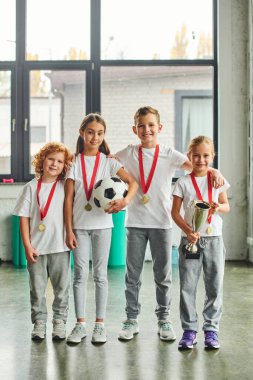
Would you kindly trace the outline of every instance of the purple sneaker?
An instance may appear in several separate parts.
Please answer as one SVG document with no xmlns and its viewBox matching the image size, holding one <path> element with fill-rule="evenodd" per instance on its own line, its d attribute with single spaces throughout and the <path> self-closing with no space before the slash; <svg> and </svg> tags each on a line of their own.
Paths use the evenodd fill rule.
<svg viewBox="0 0 253 380">
<path fill-rule="evenodd" d="M 196 336 L 196 332 L 192 330 L 185 330 L 181 339 L 178 346 L 179 349 L 192 349 L 195 344 L 197 343 Z"/>
<path fill-rule="evenodd" d="M 220 345 L 218 340 L 218 336 L 216 332 L 214 331 L 206 331 L 204 332 L 205 336 L 205 348 L 208 349 L 216 349 L 220 348 Z"/>
</svg>

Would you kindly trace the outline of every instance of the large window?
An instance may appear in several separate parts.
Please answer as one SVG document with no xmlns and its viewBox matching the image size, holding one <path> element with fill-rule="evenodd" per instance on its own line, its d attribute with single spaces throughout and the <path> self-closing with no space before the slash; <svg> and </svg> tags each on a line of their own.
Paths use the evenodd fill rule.
<svg viewBox="0 0 253 380">
<path fill-rule="evenodd" d="M 29 123 L 29 150 L 30 172 L 32 174 L 32 168 L 31 163 L 34 155 L 47 141 L 60 141 L 68 145 L 71 150 L 74 151 L 81 121 L 86 112 L 85 105 L 86 101 L 85 97 L 86 77 L 85 71 L 76 71 L 52 70 L 48 71 L 38 70 L 34 70 L 30 72 L 30 82 Z"/>
<path fill-rule="evenodd" d="M 213 7 L 212 0 L 137 0 L 120 1 L 118 0 L 101 0 L 102 10 L 102 14 L 101 47 L 102 59 L 145 59 L 149 60 L 154 59 L 204 59 L 213 57 L 213 30 L 212 15 Z"/>
<path fill-rule="evenodd" d="M 16 181 L 26 181 L 32 178 L 33 172 L 31 163 L 34 155 L 42 145 L 51 140 L 62 141 L 74 152 L 80 123 L 85 114 L 91 112 L 101 112 L 107 124 L 106 140 L 114 153 L 128 144 L 138 142 L 132 130 L 134 112 L 141 106 L 150 105 L 159 110 L 163 129 L 159 136 L 160 142 L 168 144 L 184 153 L 188 141 L 194 134 L 203 133 L 214 138 L 216 151 L 218 146 L 217 135 L 217 33 L 216 28 L 217 0 L 137 0 L 74 0 L 70 2 L 57 0 L 0 0 L 0 94 L 1 149 L 0 154 L 0 180 L 11 177 Z"/>
<path fill-rule="evenodd" d="M 5 174 L 11 174 L 11 132 L 10 125 L 12 125 L 12 128 L 15 128 L 15 122 L 13 119 L 13 126 L 11 119 L 11 73 L 8 71 L 0 71 L 0 122 L 1 133 L 0 148 L 0 173 Z"/>
<path fill-rule="evenodd" d="M 206 88 L 199 90 L 190 90 L 176 91 L 175 96 L 175 133 L 176 141 L 175 145 L 179 151 L 187 152 L 189 142 L 194 136 L 201 135 L 205 135 L 213 138 L 213 95 L 208 86 Z"/>
<path fill-rule="evenodd" d="M 27 41 L 26 56 L 27 60 L 85 60 L 90 59 L 90 0 L 74 0 L 70 1 L 54 0 L 27 0 Z"/>
<path fill-rule="evenodd" d="M 16 38 L 15 34 L 16 32 L 16 19 L 15 0 L 0 0 L 0 61 L 10 61 L 15 60 L 16 54 Z"/>
<path fill-rule="evenodd" d="M 213 136 L 213 106 L 212 102 L 213 94 L 213 68 L 208 66 L 198 67 L 200 66 L 150 66 L 124 67 L 104 67 L 102 70 L 102 113 L 107 121 L 108 127 L 107 137 L 112 151 L 115 152 L 121 149 L 130 143 L 135 143 L 138 141 L 131 128 L 133 124 L 133 116 L 135 112 L 140 106 L 151 105 L 158 109 L 160 113 L 163 129 L 159 137 L 159 142 L 173 146 L 180 151 L 185 152 L 188 140 L 198 134 L 206 134 L 212 138 Z M 208 98 L 205 96 L 200 94 L 208 94 Z"/>
</svg>

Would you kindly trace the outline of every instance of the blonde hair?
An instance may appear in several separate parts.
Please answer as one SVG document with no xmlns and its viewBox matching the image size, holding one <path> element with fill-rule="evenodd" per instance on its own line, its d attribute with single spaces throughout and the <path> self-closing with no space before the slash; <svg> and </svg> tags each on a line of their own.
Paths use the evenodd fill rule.
<svg viewBox="0 0 253 380">
<path fill-rule="evenodd" d="M 49 142 L 41 148 L 37 154 L 35 154 L 32 164 L 33 164 L 36 178 L 40 178 L 43 174 L 43 163 L 45 159 L 49 154 L 53 153 L 57 153 L 59 152 L 64 154 L 64 166 L 63 170 L 59 176 L 59 179 L 64 179 L 72 163 L 72 155 L 70 151 L 64 144 L 56 142 Z"/>
<path fill-rule="evenodd" d="M 150 113 L 156 116 L 156 118 L 159 125 L 160 123 L 160 115 L 158 111 L 158 110 L 150 106 L 146 106 L 139 108 L 136 112 L 134 116 L 134 120 L 135 126 L 138 124 L 138 120 L 140 116 L 145 116 L 149 113 Z"/>
<path fill-rule="evenodd" d="M 214 144 L 212 139 L 206 136 L 201 135 L 196 137 L 191 140 L 188 146 L 188 150 L 187 153 L 190 154 L 195 146 L 197 146 L 201 144 L 201 143 L 205 143 L 209 145 L 210 145 L 213 155 L 215 155 Z"/>
</svg>

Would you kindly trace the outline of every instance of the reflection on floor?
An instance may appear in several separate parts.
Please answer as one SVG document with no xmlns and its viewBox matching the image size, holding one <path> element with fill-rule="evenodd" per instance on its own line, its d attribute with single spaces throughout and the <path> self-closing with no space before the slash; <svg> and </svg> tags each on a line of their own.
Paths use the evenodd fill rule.
<svg viewBox="0 0 253 380">
<path fill-rule="evenodd" d="M 124 316 L 124 267 L 109 269 L 109 294 L 107 320 L 106 324 L 108 337 L 107 343 L 99 347 L 90 343 L 94 317 L 94 290 L 91 275 L 89 281 L 89 296 L 87 305 L 88 337 L 78 346 L 68 346 L 65 342 L 53 343 L 51 337 L 52 327 L 51 320 L 53 315 L 49 312 L 46 340 L 40 343 L 33 342 L 30 338 L 31 330 L 28 277 L 26 269 L 16 269 L 10 264 L 1 264 L 0 269 L 0 378 L 4 380 L 28 379 L 73 380 L 78 379 L 93 380 L 141 380 L 222 379 L 231 380 L 240 378 L 242 380 L 252 379 L 253 335 L 253 266 L 242 263 L 227 263 L 225 273 L 224 308 L 220 334 L 221 350 L 205 352 L 202 331 L 198 333 L 198 344 L 191 352 L 180 352 L 177 348 L 178 340 L 182 334 L 178 311 L 179 291 L 177 266 L 173 266 L 173 301 L 171 317 L 178 339 L 173 343 L 164 342 L 159 339 L 156 325 L 152 263 L 145 263 L 142 288 L 140 298 L 142 305 L 142 311 L 139 318 L 140 332 L 133 340 L 126 343 L 118 341 L 117 334 Z M 71 330 L 75 321 L 72 292 L 71 292 L 69 317 L 67 325 L 67 332 Z M 201 321 L 201 308 L 204 303 L 202 280 L 199 285 L 198 298 L 198 310 Z M 49 284 L 47 293 L 49 310 L 53 292 Z"/>
</svg>

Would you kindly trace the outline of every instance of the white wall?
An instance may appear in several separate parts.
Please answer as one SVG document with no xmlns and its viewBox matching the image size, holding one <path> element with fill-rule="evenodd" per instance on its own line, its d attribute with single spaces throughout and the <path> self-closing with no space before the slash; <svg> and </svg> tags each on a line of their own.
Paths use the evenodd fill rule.
<svg viewBox="0 0 253 380">
<path fill-rule="evenodd" d="M 247 199 L 246 195 L 247 177 L 247 63 L 246 59 L 247 55 L 248 25 L 248 0 L 219 0 L 219 19 L 218 23 L 219 29 L 219 122 L 219 164 L 222 172 L 231 184 L 231 189 L 228 194 L 231 208 L 231 212 L 224 217 L 224 238 L 227 251 L 227 258 L 237 260 L 246 258 L 247 252 L 246 235 L 247 237 Z"/>
<path fill-rule="evenodd" d="M 0 227 L 1 225 L 0 232 L 0 258 L 4 261 L 12 260 L 12 231 L 11 214 L 15 204 L 15 200 L 21 189 L 23 185 L 13 184 L 0 184 Z"/>
<path fill-rule="evenodd" d="M 248 150 L 248 205 L 248 235 L 247 239 L 249 250 L 249 261 L 253 263 L 253 200 L 253 0 L 249 0 L 249 9 L 248 14 L 249 20 L 248 31 L 249 35 L 248 52 L 248 89 L 249 111 L 248 119 L 249 127 Z"/>
</svg>

